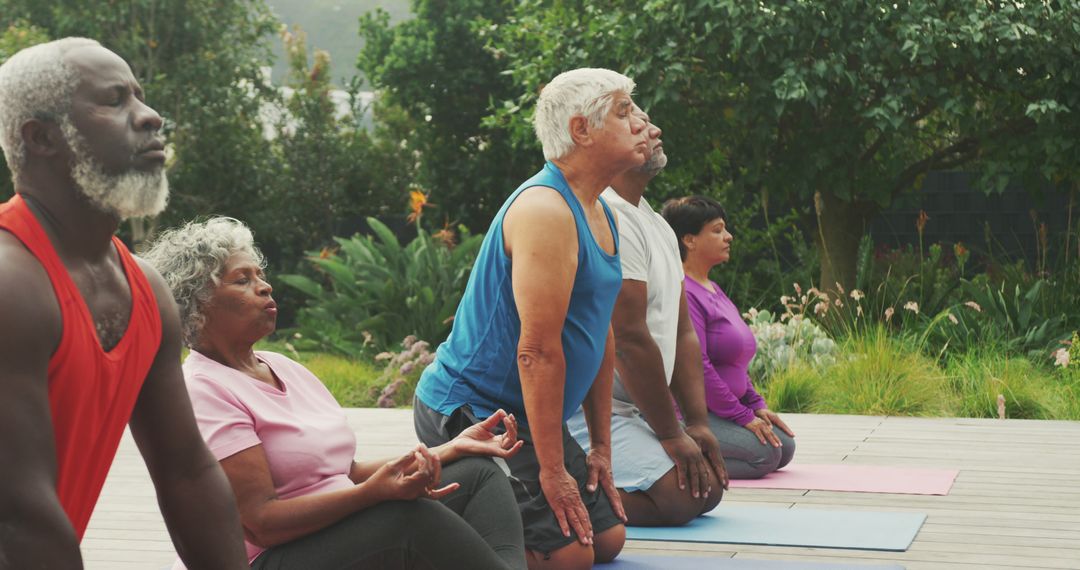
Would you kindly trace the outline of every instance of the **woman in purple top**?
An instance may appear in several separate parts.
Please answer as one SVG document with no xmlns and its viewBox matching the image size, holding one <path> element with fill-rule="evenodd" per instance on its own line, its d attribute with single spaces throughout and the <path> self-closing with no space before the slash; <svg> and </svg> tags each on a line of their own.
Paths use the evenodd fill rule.
<svg viewBox="0 0 1080 570">
<path fill-rule="evenodd" d="M 791 460 L 795 450 L 794 434 L 778 415 L 767 408 L 766 402 L 754 389 L 748 374 L 748 365 L 757 350 L 752 331 L 740 316 L 740 311 L 719 286 L 707 277 L 714 266 L 728 261 L 733 237 L 727 227 L 725 211 L 717 202 L 707 197 L 693 196 L 669 201 L 661 212 L 676 233 L 684 265 L 686 297 L 690 316 L 698 336 L 702 350 L 706 401 L 710 424 L 720 444 L 729 475 L 732 479 L 755 479 L 783 467 Z"/>
</svg>

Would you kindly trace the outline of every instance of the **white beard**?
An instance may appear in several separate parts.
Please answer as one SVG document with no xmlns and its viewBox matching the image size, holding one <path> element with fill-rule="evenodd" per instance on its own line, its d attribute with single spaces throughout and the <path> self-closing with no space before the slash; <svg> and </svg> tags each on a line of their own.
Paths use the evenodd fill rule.
<svg viewBox="0 0 1080 570">
<path fill-rule="evenodd" d="M 655 174 L 660 172 L 667 165 L 668 159 L 665 153 L 661 149 L 661 152 L 654 152 L 646 162 L 642 166 L 638 167 L 638 171 L 647 174 Z"/>
<path fill-rule="evenodd" d="M 148 172 L 133 170 L 118 174 L 108 174 L 92 155 L 85 139 L 69 119 L 61 122 L 61 128 L 74 156 L 74 162 L 71 175 L 80 193 L 96 208 L 102 212 L 115 216 L 120 220 L 158 215 L 166 207 L 169 195 L 168 182 L 164 169 Z"/>
</svg>

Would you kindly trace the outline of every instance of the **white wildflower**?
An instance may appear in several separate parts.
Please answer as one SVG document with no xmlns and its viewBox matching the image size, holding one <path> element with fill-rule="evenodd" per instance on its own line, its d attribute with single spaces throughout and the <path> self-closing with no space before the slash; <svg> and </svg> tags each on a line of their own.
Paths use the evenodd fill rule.
<svg viewBox="0 0 1080 570">
<path fill-rule="evenodd" d="M 976 302 L 972 301 L 968 301 L 963 304 L 971 308 L 977 312 L 981 312 L 982 310 L 980 306 Z"/>
<path fill-rule="evenodd" d="M 904 304 L 903 308 L 917 314 L 919 313 L 919 307 L 917 302 L 913 301 L 909 301 Z"/>
<path fill-rule="evenodd" d="M 893 307 L 889 307 L 885 309 L 884 314 L 885 319 L 887 322 L 890 321 L 895 312 Z"/>
<path fill-rule="evenodd" d="M 956 316 L 950 313 L 949 315 L 948 313 L 948 318 L 953 325 L 957 325 L 959 321 L 958 320 Z"/>
<path fill-rule="evenodd" d="M 864 293 L 857 289 L 853 289 L 850 293 L 850 297 L 857 302 L 865 297 Z"/>
<path fill-rule="evenodd" d="M 1055 365 L 1064 368 L 1068 367 L 1070 363 L 1070 356 L 1068 348 L 1063 347 L 1056 350 L 1053 354 L 1055 361 Z"/>
</svg>

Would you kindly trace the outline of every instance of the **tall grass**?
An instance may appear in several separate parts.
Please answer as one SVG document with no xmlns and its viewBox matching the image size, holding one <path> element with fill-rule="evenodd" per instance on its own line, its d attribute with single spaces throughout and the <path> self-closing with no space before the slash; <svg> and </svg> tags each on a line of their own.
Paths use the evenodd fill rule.
<svg viewBox="0 0 1080 570">
<path fill-rule="evenodd" d="M 941 387 L 945 376 L 932 360 L 913 348 L 910 341 L 890 335 L 881 325 L 866 330 L 863 334 L 850 337 L 841 343 L 841 356 L 836 364 L 823 373 L 825 380 L 820 399 L 814 407 L 817 411 L 875 415 L 940 415 L 945 411 L 947 402 L 943 400 Z"/>
<path fill-rule="evenodd" d="M 811 412 L 819 399 L 819 393 L 823 384 L 821 372 L 813 367 L 798 362 L 774 374 L 765 385 L 758 387 L 759 391 L 766 400 L 770 409 L 780 412 L 802 413 Z"/>
<path fill-rule="evenodd" d="M 946 361 L 945 369 L 948 379 L 948 387 L 954 399 L 954 414 L 965 417 L 998 417 L 997 395 L 1004 395 L 1006 415 L 1011 418 L 1045 419 L 1062 417 L 1064 413 L 1063 386 L 1055 380 L 1052 373 L 1035 366 L 1027 359 L 1007 356 L 1001 352 L 985 347 L 950 357 Z"/>
</svg>

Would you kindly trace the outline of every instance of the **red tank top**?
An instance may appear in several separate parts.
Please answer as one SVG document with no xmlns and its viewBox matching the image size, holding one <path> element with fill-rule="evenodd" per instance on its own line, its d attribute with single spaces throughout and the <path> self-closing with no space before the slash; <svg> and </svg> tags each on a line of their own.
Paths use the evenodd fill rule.
<svg viewBox="0 0 1080 570">
<path fill-rule="evenodd" d="M 80 540 L 88 523 L 146 375 L 158 351 L 161 339 L 160 314 L 154 293 L 138 265 L 122 242 L 114 236 L 113 241 L 126 275 L 132 298 L 131 317 L 123 337 L 113 349 L 107 352 L 102 349 L 90 311 L 43 229 L 20 196 L 0 205 L 0 228 L 14 234 L 39 261 L 49 276 L 61 312 L 62 332 L 59 345 L 48 364 L 48 391 L 58 464 L 57 495 Z"/>
</svg>

